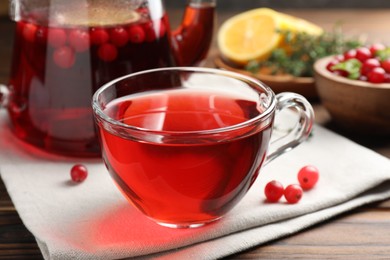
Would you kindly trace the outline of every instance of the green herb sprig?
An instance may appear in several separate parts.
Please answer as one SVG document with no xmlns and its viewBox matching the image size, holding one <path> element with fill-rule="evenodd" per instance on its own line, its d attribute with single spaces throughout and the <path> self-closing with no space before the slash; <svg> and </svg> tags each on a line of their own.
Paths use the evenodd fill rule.
<svg viewBox="0 0 390 260">
<path fill-rule="evenodd" d="M 340 54 L 350 49 L 356 48 L 363 45 L 363 42 L 356 39 L 345 39 L 340 28 L 336 27 L 332 32 L 326 32 L 318 36 L 314 36 L 303 32 L 293 32 L 286 30 L 281 30 L 277 32 L 283 35 L 284 42 L 281 46 L 288 46 L 289 51 L 287 53 L 286 48 L 277 48 L 273 50 L 269 58 L 265 61 L 250 61 L 246 67 L 246 70 L 257 74 L 262 67 L 268 68 L 271 74 L 289 74 L 298 77 L 313 77 L 313 64 L 318 59 L 326 56 Z"/>
</svg>

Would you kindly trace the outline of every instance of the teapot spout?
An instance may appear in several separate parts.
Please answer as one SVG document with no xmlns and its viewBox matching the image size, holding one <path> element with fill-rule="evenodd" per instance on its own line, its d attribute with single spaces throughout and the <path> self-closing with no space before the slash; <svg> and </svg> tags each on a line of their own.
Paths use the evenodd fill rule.
<svg viewBox="0 0 390 260">
<path fill-rule="evenodd" d="M 177 29 L 172 32 L 172 44 L 176 60 L 178 66 L 190 66 L 197 65 L 205 59 L 211 44 L 214 27 L 214 21 L 216 0 L 190 0 L 186 8 L 181 25 Z"/>
</svg>

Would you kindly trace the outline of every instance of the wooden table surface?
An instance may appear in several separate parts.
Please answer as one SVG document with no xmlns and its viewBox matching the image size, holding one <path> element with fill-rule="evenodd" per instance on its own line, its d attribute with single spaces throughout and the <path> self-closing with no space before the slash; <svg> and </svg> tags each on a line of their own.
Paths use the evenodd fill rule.
<svg viewBox="0 0 390 260">
<path fill-rule="evenodd" d="M 249 258 L 256 259 L 390 259 L 390 200 L 359 208 L 293 235 L 257 247 L 229 258 L 237 259 Z M 390 44 L 390 9 L 376 10 L 340 10 L 322 9 L 320 10 L 281 10 L 283 11 L 312 21 L 322 26 L 327 30 L 331 30 L 336 22 L 342 22 L 345 34 L 358 35 L 367 39 L 371 42 L 382 42 Z M 42 256 L 34 238 L 25 227 L 19 217 L 9 197 L 2 181 L 0 181 L 0 259 L 41 259 Z M 390 158 L 390 139 L 356 136 L 350 135 L 340 130 L 333 124 L 329 115 L 317 100 L 312 102 L 315 109 L 317 123 L 343 135 Z M 13 24 L 5 17 L 0 17 L 0 83 L 6 83 L 9 71 L 13 37 Z M 228 17 L 238 12 L 218 10 L 217 27 Z M 212 60 L 219 53 L 214 42 L 206 66 L 213 66 Z M 177 11 L 172 11 L 176 20 L 181 18 Z"/>
</svg>

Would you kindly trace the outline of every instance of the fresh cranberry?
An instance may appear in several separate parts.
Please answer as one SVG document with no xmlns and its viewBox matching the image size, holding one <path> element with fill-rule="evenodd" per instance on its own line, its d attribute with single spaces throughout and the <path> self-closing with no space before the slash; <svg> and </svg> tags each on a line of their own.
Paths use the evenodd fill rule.
<svg viewBox="0 0 390 260">
<path fill-rule="evenodd" d="M 344 77 L 348 77 L 349 75 L 349 73 L 347 71 L 338 69 L 333 71 L 332 72 L 332 73 L 338 76 Z"/>
<path fill-rule="evenodd" d="M 101 60 L 108 62 L 115 60 L 117 57 L 118 53 L 117 49 L 115 45 L 109 43 L 105 43 L 100 46 L 98 50 L 98 55 Z"/>
<path fill-rule="evenodd" d="M 367 76 L 368 80 L 368 82 L 375 83 L 383 83 L 385 80 L 385 74 L 386 74 L 385 70 L 381 67 L 376 67 L 369 72 Z"/>
<path fill-rule="evenodd" d="M 87 31 L 83 30 L 75 29 L 73 30 L 71 30 L 69 34 L 69 42 L 72 47 L 78 52 L 83 52 L 87 50 L 88 50 L 90 43 L 89 35 Z"/>
<path fill-rule="evenodd" d="M 386 83 L 390 83 L 390 74 L 388 73 L 385 74 L 385 78 L 384 82 Z"/>
<path fill-rule="evenodd" d="M 369 51 L 370 50 L 372 56 L 376 56 L 378 51 L 383 50 L 387 47 L 386 46 L 380 43 L 375 43 L 373 44 L 369 47 Z"/>
<path fill-rule="evenodd" d="M 361 47 L 356 50 L 356 58 L 362 62 L 363 62 L 368 59 L 372 57 L 370 49 L 369 49 L 366 47 Z"/>
<path fill-rule="evenodd" d="M 357 58 L 356 57 L 357 52 L 356 49 L 352 49 L 347 51 L 344 53 L 344 60 L 348 60 L 353 58 Z"/>
<path fill-rule="evenodd" d="M 274 180 L 270 182 L 265 186 L 264 192 L 268 202 L 276 202 L 280 200 L 284 193 L 284 189 L 283 185 L 279 182 L 275 180 Z"/>
<path fill-rule="evenodd" d="M 166 27 L 164 23 L 162 22 L 159 23 L 155 22 L 154 23 L 150 21 L 150 22 L 144 24 L 144 28 L 146 36 L 146 41 L 149 42 L 155 41 L 156 39 L 161 37 L 165 35 L 166 31 Z"/>
<path fill-rule="evenodd" d="M 146 37 L 145 38 L 147 42 L 151 42 L 155 41 L 157 37 L 156 38 L 156 34 L 154 30 L 152 29 L 146 29 L 145 32 Z"/>
<path fill-rule="evenodd" d="M 63 46 L 56 49 L 53 54 L 53 59 L 56 65 L 60 67 L 65 69 L 69 68 L 73 66 L 75 62 L 75 54 L 73 50 L 73 49 L 68 46 Z"/>
<path fill-rule="evenodd" d="M 129 40 L 129 36 L 126 30 L 122 27 L 118 27 L 111 30 L 110 37 L 111 35 L 111 42 L 117 46 L 117 47 L 121 47 L 127 44 Z"/>
<path fill-rule="evenodd" d="M 141 26 L 137 25 L 133 25 L 128 29 L 129 37 L 129 38 L 132 43 L 142 43 L 145 39 L 145 32 L 143 28 Z"/>
<path fill-rule="evenodd" d="M 67 36 L 65 31 L 63 29 L 55 28 L 50 28 L 48 32 L 48 37 L 49 41 L 48 42 L 52 47 L 57 48 L 62 46 L 66 44 L 67 40 Z"/>
<path fill-rule="evenodd" d="M 361 72 L 361 74 L 366 75 L 374 68 L 382 66 L 379 60 L 374 58 L 370 58 L 366 60 L 362 63 Z"/>
<path fill-rule="evenodd" d="M 103 44 L 109 41 L 109 34 L 105 29 L 101 28 L 92 28 L 90 33 L 91 41 L 92 44 L 99 45 Z"/>
<path fill-rule="evenodd" d="M 156 40 L 157 36 L 154 28 L 153 23 L 152 21 L 149 21 L 143 24 L 143 28 L 145 32 L 145 39 L 147 42 L 151 42 Z"/>
<path fill-rule="evenodd" d="M 337 59 L 333 59 L 327 64 L 326 68 L 328 71 L 332 72 L 335 70 L 331 68 L 333 67 L 333 66 L 341 62 Z"/>
<path fill-rule="evenodd" d="M 301 187 L 305 190 L 307 190 L 313 188 L 318 181 L 319 177 L 319 171 L 316 167 L 311 165 L 308 165 L 301 168 L 298 173 L 298 180 L 300 184 Z"/>
<path fill-rule="evenodd" d="M 142 7 L 137 9 L 137 13 L 138 13 L 146 17 L 149 16 L 149 9 L 145 7 Z"/>
<path fill-rule="evenodd" d="M 31 43 L 34 42 L 35 42 L 35 38 L 37 29 L 37 27 L 36 25 L 27 23 L 27 24 L 24 25 L 23 30 L 23 36 L 26 41 Z"/>
<path fill-rule="evenodd" d="M 300 185 L 296 184 L 290 184 L 289 187 L 288 185 L 284 191 L 284 196 L 288 203 L 293 204 L 299 202 L 302 197 L 303 193 L 303 191 Z"/>
<path fill-rule="evenodd" d="M 77 164 L 72 167 L 70 172 L 71 176 L 71 179 L 75 182 L 82 182 L 86 179 L 88 175 L 88 171 L 86 167 L 84 165 L 80 164 Z"/>
<path fill-rule="evenodd" d="M 381 63 L 381 67 L 388 73 L 390 73 L 390 58 L 387 59 L 382 61 Z"/>
</svg>

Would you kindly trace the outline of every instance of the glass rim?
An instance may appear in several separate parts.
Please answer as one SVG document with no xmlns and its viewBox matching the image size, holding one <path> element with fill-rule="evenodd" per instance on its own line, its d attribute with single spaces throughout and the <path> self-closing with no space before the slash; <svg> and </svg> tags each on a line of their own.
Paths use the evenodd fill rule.
<svg viewBox="0 0 390 260">
<path fill-rule="evenodd" d="M 215 68 L 195 67 L 166 67 L 164 68 L 160 68 L 145 70 L 124 75 L 108 82 L 100 87 L 94 94 L 92 98 L 92 108 L 95 116 L 107 123 L 114 126 L 124 128 L 128 130 L 146 133 L 162 135 L 209 135 L 239 130 L 240 129 L 251 126 L 259 122 L 267 120 L 272 115 L 276 108 L 276 102 L 275 93 L 264 83 L 252 77 L 235 72 Z M 203 130 L 178 131 L 166 130 L 155 130 L 129 125 L 114 119 L 107 115 L 101 108 L 98 101 L 100 95 L 109 88 L 115 86 L 115 84 L 128 78 L 161 71 L 196 72 L 214 74 L 225 76 L 243 81 L 247 81 L 256 86 L 261 88 L 270 100 L 269 106 L 264 111 L 258 115 L 243 122 L 228 126 L 211 129 Z M 251 89 L 256 90 L 248 84 Z"/>
</svg>

